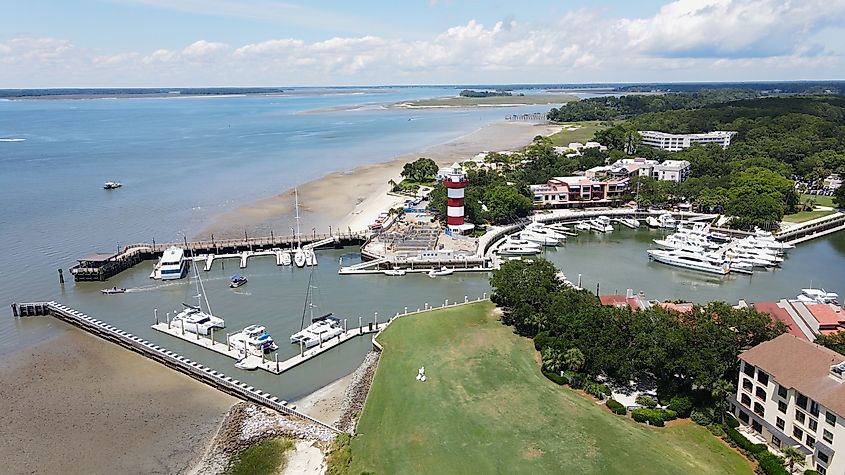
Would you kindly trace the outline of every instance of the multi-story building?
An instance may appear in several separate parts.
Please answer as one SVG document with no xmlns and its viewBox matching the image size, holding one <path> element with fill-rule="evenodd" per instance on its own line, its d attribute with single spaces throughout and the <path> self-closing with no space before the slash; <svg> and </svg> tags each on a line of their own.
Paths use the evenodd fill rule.
<svg viewBox="0 0 845 475">
<path fill-rule="evenodd" d="M 681 182 L 685 180 L 689 176 L 691 164 L 685 160 L 666 160 L 652 167 L 652 177 L 658 180 Z"/>
<path fill-rule="evenodd" d="M 648 176 L 658 180 L 662 180 L 680 182 L 685 180 L 689 176 L 690 170 L 690 162 L 683 160 L 667 160 L 663 162 L 642 158 L 626 158 L 618 160 L 610 165 L 600 166 L 594 167 L 585 171 L 585 176 L 595 179 L 604 177 L 619 178 L 628 178 L 636 176 Z"/>
<path fill-rule="evenodd" d="M 670 151 L 677 151 L 688 148 L 696 144 L 706 145 L 711 144 L 719 144 L 722 148 L 726 148 L 730 145 L 731 139 L 738 133 L 734 131 L 715 131 L 706 133 L 692 134 L 673 134 L 655 131 L 638 131 L 642 138 L 643 145 L 645 145 Z"/>
<path fill-rule="evenodd" d="M 618 201 L 630 187 L 630 180 L 626 178 L 617 178 L 605 180 L 597 180 L 582 176 L 571 176 L 569 177 L 554 177 L 545 184 L 530 185 L 535 207 L 545 207 L 562 208 L 592 206 L 602 206 Z"/>
<path fill-rule="evenodd" d="M 761 438 L 776 449 L 789 445 L 798 448 L 807 455 L 804 465 L 823 474 L 845 474 L 845 356 L 823 347 L 789 334 L 785 334 L 760 344 L 739 355 L 741 363 L 736 397 L 731 400 L 732 411 L 742 425 L 741 430 L 751 433 L 750 439 Z"/>
</svg>

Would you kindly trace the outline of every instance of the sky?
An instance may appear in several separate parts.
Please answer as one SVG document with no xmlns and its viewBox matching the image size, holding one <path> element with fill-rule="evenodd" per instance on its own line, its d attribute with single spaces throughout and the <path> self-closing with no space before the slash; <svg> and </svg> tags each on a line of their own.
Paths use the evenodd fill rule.
<svg viewBox="0 0 845 475">
<path fill-rule="evenodd" d="M 481 1 L 477 0 L 331 0 L 306 2 L 289 0 L 0 0 L 0 88 L 59 87 L 161 87 L 458 84 L 808 80 L 845 79 L 845 0 L 632 0 L 608 1 L 568 0 Z"/>
</svg>

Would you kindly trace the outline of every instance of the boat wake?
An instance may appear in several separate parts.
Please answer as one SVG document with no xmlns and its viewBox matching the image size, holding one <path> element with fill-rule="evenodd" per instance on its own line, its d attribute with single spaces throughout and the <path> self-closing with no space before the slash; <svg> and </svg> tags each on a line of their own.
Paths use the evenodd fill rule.
<svg viewBox="0 0 845 475">
<path fill-rule="evenodd" d="M 231 293 L 233 293 L 233 294 L 246 296 L 250 296 L 253 294 L 250 292 L 242 292 L 236 291 Z"/>
<path fill-rule="evenodd" d="M 23 138 L 0 138 L 0 142 L 22 142 L 27 140 Z"/>
</svg>

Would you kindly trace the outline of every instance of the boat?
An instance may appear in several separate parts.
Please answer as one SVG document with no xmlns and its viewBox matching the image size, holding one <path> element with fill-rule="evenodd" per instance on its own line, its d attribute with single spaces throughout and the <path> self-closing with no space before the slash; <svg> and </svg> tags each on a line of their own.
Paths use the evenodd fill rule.
<svg viewBox="0 0 845 475">
<path fill-rule="evenodd" d="M 747 253 L 739 252 L 735 250 L 729 250 L 724 253 L 724 256 L 733 261 L 734 260 L 749 263 L 756 267 L 773 267 L 777 265 L 774 261 Z"/>
<path fill-rule="evenodd" d="M 730 268 L 731 272 L 736 272 L 740 273 L 749 274 L 753 273 L 754 264 L 744 261 L 738 261 L 730 260 Z"/>
<path fill-rule="evenodd" d="M 557 246 L 560 244 L 559 240 L 546 234 L 535 231 L 530 231 L 524 230 L 517 235 L 523 240 L 543 246 Z"/>
<path fill-rule="evenodd" d="M 546 236 L 554 239 L 560 241 L 566 240 L 566 235 L 560 232 L 561 231 L 553 227 L 536 221 L 531 223 L 525 227 L 525 231 L 531 232 L 540 235 Z"/>
<path fill-rule="evenodd" d="M 247 283 L 248 279 L 242 275 L 236 274 L 231 277 L 229 288 L 237 288 Z"/>
<path fill-rule="evenodd" d="M 653 242 L 662 248 L 669 249 L 682 249 L 694 252 L 706 252 L 709 246 L 709 242 L 686 237 L 679 236 L 672 234 L 663 239 L 654 239 Z"/>
<path fill-rule="evenodd" d="M 317 264 L 316 255 L 314 250 L 312 249 L 308 249 L 304 251 L 305 257 L 305 265 L 308 266 L 313 266 Z"/>
<path fill-rule="evenodd" d="M 454 269 L 448 268 L 444 266 L 438 269 L 434 268 L 428 272 L 428 276 L 434 278 L 434 277 L 451 275 L 454 273 Z"/>
<path fill-rule="evenodd" d="M 632 229 L 636 229 L 640 227 L 640 221 L 633 217 L 624 217 L 619 219 L 619 222 L 623 225 L 627 227 Z"/>
<path fill-rule="evenodd" d="M 307 258 L 306 251 L 302 249 L 301 243 L 300 224 L 298 197 L 298 192 L 296 188 L 294 189 L 295 197 L 295 211 L 296 229 L 297 247 L 294 249 L 293 262 L 296 266 L 302 268 L 307 264 Z"/>
<path fill-rule="evenodd" d="M 648 216 L 646 219 L 646 225 L 651 228 L 659 228 L 660 226 L 660 222 L 658 219 L 653 216 Z"/>
<path fill-rule="evenodd" d="M 115 294 L 120 294 L 125 293 L 127 289 L 123 288 L 113 287 L 111 288 L 103 289 L 102 288 L 101 293 L 108 295 Z"/>
<path fill-rule="evenodd" d="M 589 222 L 577 222 L 575 226 L 577 230 L 586 231 L 590 231 L 592 228 Z"/>
<path fill-rule="evenodd" d="M 529 247 L 536 247 L 539 251 L 540 247 L 539 243 L 531 242 L 522 238 L 520 232 L 515 234 L 509 235 L 506 239 L 506 244 Z"/>
<path fill-rule="evenodd" d="M 171 327 L 175 326 L 180 327 L 185 331 L 199 334 L 208 335 L 213 328 L 221 329 L 225 328 L 225 323 L 223 319 L 213 315 L 207 298 L 205 295 L 204 287 L 196 267 L 194 267 L 197 290 L 197 305 L 194 306 L 183 303 L 184 309 L 173 317 L 170 323 Z M 205 302 L 207 311 L 202 310 L 203 297 Z"/>
<path fill-rule="evenodd" d="M 795 246 L 791 244 L 777 241 L 772 234 L 772 233 L 755 228 L 755 235 L 744 238 L 747 242 L 751 242 L 760 247 L 763 247 L 781 252 L 794 248 Z"/>
<path fill-rule="evenodd" d="M 561 270 L 554 275 L 556 281 L 560 283 L 564 287 L 576 290 L 583 290 L 567 278 L 565 274 Z"/>
<path fill-rule="evenodd" d="M 103 188 L 106 190 L 111 190 L 116 189 L 122 187 L 122 183 L 113 181 L 108 181 L 104 183 Z"/>
<path fill-rule="evenodd" d="M 606 216 L 599 216 L 594 218 L 589 221 L 590 228 L 595 231 L 604 233 L 613 231 L 613 226 L 612 226 L 610 218 Z"/>
<path fill-rule="evenodd" d="M 274 342 L 272 337 L 266 330 L 264 326 L 254 324 L 246 327 L 241 331 L 228 336 L 228 343 L 234 348 L 238 350 L 246 356 L 262 356 L 278 349 L 278 345 Z"/>
<path fill-rule="evenodd" d="M 407 274 L 407 271 L 403 269 L 388 269 L 383 271 L 383 274 L 389 276 L 403 276 Z"/>
<path fill-rule="evenodd" d="M 290 336 L 290 344 L 299 344 L 306 348 L 311 348 L 338 336 L 344 332 L 340 319 L 330 313 L 317 317 L 314 316 L 313 310 L 315 306 L 313 303 L 313 294 L 312 289 L 315 288 L 312 284 L 314 275 L 313 268 L 309 277 L 308 288 L 306 292 L 306 304 L 302 315 L 300 331 L 295 333 Z M 306 327 L 304 326 L 306 313 L 310 313 L 310 324 Z"/>
<path fill-rule="evenodd" d="M 293 260 L 297 267 L 304 267 L 306 264 L 306 255 L 304 251 L 300 249 L 299 249 L 294 253 L 294 257 Z"/>
<path fill-rule="evenodd" d="M 283 252 L 281 256 L 281 261 L 283 266 L 288 266 L 292 264 L 292 260 L 291 256 L 289 252 Z"/>
<path fill-rule="evenodd" d="M 708 239 L 714 242 L 721 243 L 726 243 L 732 240 L 731 236 L 727 234 L 715 231 L 711 231 L 708 235 Z"/>
<path fill-rule="evenodd" d="M 818 289 L 814 288 L 805 288 L 801 290 L 801 294 L 797 296 L 797 299 L 807 303 L 821 303 L 838 305 L 838 301 L 839 297 L 837 293 L 833 292 L 828 292 L 822 288 Z"/>
<path fill-rule="evenodd" d="M 659 223 L 659 228 L 669 229 L 673 229 L 677 226 L 677 222 L 675 218 L 671 214 L 667 212 L 659 215 L 657 219 Z"/>
<path fill-rule="evenodd" d="M 541 249 L 537 246 L 531 243 L 527 244 L 519 244 L 507 243 L 498 249 L 498 253 L 501 255 L 535 255 L 540 253 Z"/>
<path fill-rule="evenodd" d="M 161 280 L 174 280 L 183 278 L 187 275 L 189 263 L 188 259 L 185 258 L 183 249 L 173 246 L 165 250 L 159 264 L 157 273 Z"/>
<path fill-rule="evenodd" d="M 681 235 L 690 236 L 703 240 L 707 240 L 710 233 L 709 224 L 705 223 L 689 222 L 682 222 L 677 223 L 675 230 L 676 233 Z"/>
<path fill-rule="evenodd" d="M 258 360 L 254 358 L 247 357 L 243 357 L 243 358 L 237 361 L 234 366 L 239 369 L 251 371 L 256 369 L 260 366 Z"/>
<path fill-rule="evenodd" d="M 689 269 L 716 274 L 724 275 L 730 272 L 730 265 L 729 261 L 712 256 L 707 255 L 703 253 L 690 251 L 683 249 L 675 249 L 671 250 L 648 250 L 647 252 L 649 259 L 666 264 Z"/>
</svg>

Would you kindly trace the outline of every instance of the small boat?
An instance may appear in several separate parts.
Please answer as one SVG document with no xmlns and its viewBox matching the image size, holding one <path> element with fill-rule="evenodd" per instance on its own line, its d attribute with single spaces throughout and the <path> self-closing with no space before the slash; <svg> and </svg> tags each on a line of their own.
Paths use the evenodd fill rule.
<svg viewBox="0 0 845 475">
<path fill-rule="evenodd" d="M 120 182 L 108 181 L 104 183 L 103 187 L 105 190 L 109 190 L 116 189 L 122 187 L 122 185 Z"/>
<path fill-rule="evenodd" d="M 295 252 L 293 260 L 297 267 L 304 267 L 306 264 L 306 255 L 304 251 L 300 249 L 299 249 Z"/>
<path fill-rule="evenodd" d="M 231 277 L 229 288 L 237 288 L 247 283 L 248 279 L 247 278 L 243 276 L 238 274 Z"/>
<path fill-rule="evenodd" d="M 590 231 L 592 228 L 589 222 L 578 222 L 575 226 L 577 230 L 586 231 Z"/>
<path fill-rule="evenodd" d="M 127 289 L 123 288 L 113 287 L 112 288 L 102 289 L 101 291 L 102 293 L 107 295 L 116 294 L 120 294 L 125 293 Z"/>
<path fill-rule="evenodd" d="M 305 265 L 311 267 L 309 266 L 313 266 L 317 265 L 317 261 L 315 251 L 311 249 L 308 249 L 304 251 L 305 255 Z"/>
<path fill-rule="evenodd" d="M 281 258 L 282 265 L 286 266 L 290 266 L 292 263 L 292 259 L 290 253 L 286 252 L 283 252 Z"/>
<path fill-rule="evenodd" d="M 632 229 L 636 229 L 640 227 L 640 222 L 636 218 L 630 217 L 624 217 L 619 219 L 619 222 L 623 225 L 627 227 Z"/>
<path fill-rule="evenodd" d="M 744 261 L 730 261 L 730 268 L 731 272 L 735 272 L 749 274 L 753 273 L 754 264 Z"/>
<path fill-rule="evenodd" d="M 389 269 L 383 271 L 383 274 L 389 276 L 403 276 L 407 274 L 407 271 L 403 269 Z"/>
<path fill-rule="evenodd" d="M 444 266 L 439 269 L 434 268 L 428 272 L 428 276 L 434 278 L 440 276 L 446 276 L 454 274 L 454 269 L 448 268 Z"/>
<path fill-rule="evenodd" d="M 646 219 L 646 225 L 651 228 L 659 228 L 660 226 L 660 222 L 658 219 L 653 216 L 648 216 Z"/>
<path fill-rule="evenodd" d="M 239 369 L 251 371 L 257 369 L 259 366 L 259 362 L 254 358 L 244 357 L 236 362 L 234 366 Z"/>
<path fill-rule="evenodd" d="M 801 294 L 797 296 L 797 299 L 809 303 L 838 304 L 839 295 L 834 292 L 828 292 L 824 289 L 806 288 L 801 290 Z"/>
</svg>

